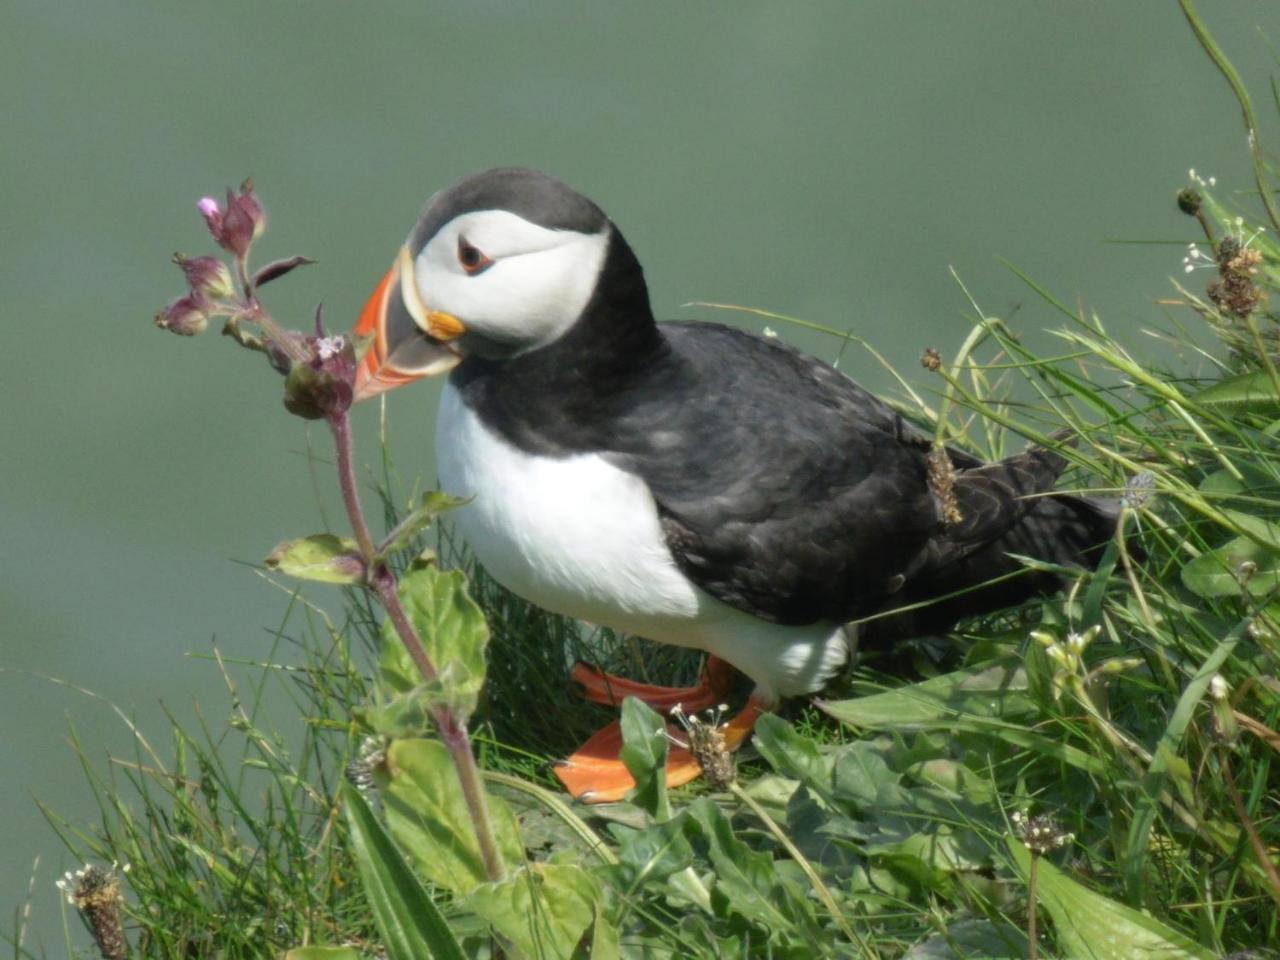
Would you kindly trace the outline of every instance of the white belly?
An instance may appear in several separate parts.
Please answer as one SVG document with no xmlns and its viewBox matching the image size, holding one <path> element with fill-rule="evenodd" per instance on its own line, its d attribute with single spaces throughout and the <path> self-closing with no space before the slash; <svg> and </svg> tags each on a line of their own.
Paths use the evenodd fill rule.
<svg viewBox="0 0 1280 960">
<path fill-rule="evenodd" d="M 844 631 L 828 623 L 794 628 L 772 624 L 722 603 L 695 586 L 681 573 L 665 544 L 655 503 L 644 481 L 592 453 L 557 459 L 528 455 L 488 430 L 448 383 L 442 396 L 436 434 L 436 452 L 441 488 L 447 493 L 475 498 L 453 514 L 455 525 L 488 572 L 511 591 L 546 609 L 658 641 L 706 650 L 737 666 L 760 685 L 758 693 L 766 698 L 816 691 L 848 658 Z"/>
</svg>

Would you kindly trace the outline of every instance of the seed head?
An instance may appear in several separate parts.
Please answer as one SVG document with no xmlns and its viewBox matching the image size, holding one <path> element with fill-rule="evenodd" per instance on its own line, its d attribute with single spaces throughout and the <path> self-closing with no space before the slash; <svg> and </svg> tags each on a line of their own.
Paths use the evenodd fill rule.
<svg viewBox="0 0 1280 960">
<path fill-rule="evenodd" d="M 1192 216 L 1198 216 L 1203 206 L 1203 199 L 1200 193 L 1191 188 L 1184 188 L 1178 191 L 1176 198 L 1178 209 L 1185 214 Z"/>
<path fill-rule="evenodd" d="M 1020 811 L 1015 811 L 1010 817 L 1018 837 L 1034 856 L 1041 856 L 1065 846 L 1074 840 L 1074 834 L 1064 831 L 1050 814 L 1040 814 L 1029 818 Z"/>
<path fill-rule="evenodd" d="M 707 720 L 686 714 L 678 703 L 669 713 L 688 733 L 688 750 L 701 767 L 707 783 L 715 790 L 726 790 L 736 779 L 736 765 L 732 754 L 728 749 L 724 735 L 725 724 L 721 721 L 728 708 L 722 704 L 714 710 L 707 710 Z"/>
<path fill-rule="evenodd" d="M 104 960 L 127 960 L 130 950 L 124 931 L 121 914 L 123 897 L 119 880 L 114 871 L 91 865 L 86 865 L 78 870 L 67 872 L 56 884 L 66 897 L 68 903 L 78 911 L 90 930 Z"/>
</svg>

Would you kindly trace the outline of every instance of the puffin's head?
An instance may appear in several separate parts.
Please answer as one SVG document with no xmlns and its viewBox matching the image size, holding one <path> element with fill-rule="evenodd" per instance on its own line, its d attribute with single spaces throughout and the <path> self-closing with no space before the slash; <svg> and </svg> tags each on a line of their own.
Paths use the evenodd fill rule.
<svg viewBox="0 0 1280 960">
<path fill-rule="evenodd" d="M 559 338 L 582 315 L 596 288 L 615 232 L 609 220 L 595 204 L 554 178 L 524 168 L 501 168 L 474 175 L 432 196 L 394 263 L 363 309 L 355 332 L 376 337 L 357 374 L 356 399 L 365 399 L 419 378 L 445 372 L 470 355 L 500 360 L 534 350 Z"/>
</svg>

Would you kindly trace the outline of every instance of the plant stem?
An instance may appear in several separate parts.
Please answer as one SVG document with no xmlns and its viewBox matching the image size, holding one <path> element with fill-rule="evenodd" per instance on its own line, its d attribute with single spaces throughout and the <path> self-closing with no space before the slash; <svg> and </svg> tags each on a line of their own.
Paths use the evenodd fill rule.
<svg viewBox="0 0 1280 960">
<path fill-rule="evenodd" d="M 1274 228 L 1280 231 L 1280 211 L 1277 207 L 1268 180 L 1265 155 L 1257 136 L 1257 125 L 1251 100 L 1241 78 L 1205 26 L 1191 0 L 1180 0 L 1180 6 L 1200 45 L 1227 81 L 1240 106 L 1246 130 L 1248 146 L 1253 160 L 1255 179 L 1261 199 Z"/>
<path fill-rule="evenodd" d="M 1267 891 L 1280 906 L 1280 873 L 1272 860 L 1266 844 L 1249 814 L 1234 779 L 1230 764 L 1232 758 L 1229 750 L 1224 747 L 1219 747 L 1219 759 L 1224 782 L 1235 810 L 1248 839 L 1253 852 L 1267 881 Z"/>
<path fill-rule="evenodd" d="M 1028 875 L 1028 927 L 1027 931 L 1028 939 L 1028 960 L 1037 960 L 1038 953 L 1037 930 L 1036 875 L 1037 871 L 1038 855 L 1032 851 Z"/>
<path fill-rule="evenodd" d="M 505 867 L 497 848 L 487 801 L 465 723 L 461 723 L 450 709 L 438 706 L 432 712 L 441 737 L 452 757 L 476 835 L 478 846 L 490 881 L 501 881 L 505 875 Z"/>
<path fill-rule="evenodd" d="M 344 410 L 329 415 L 327 419 L 334 439 L 339 480 L 343 500 L 359 550 L 369 569 L 369 585 L 382 604 L 401 641 L 426 682 L 435 681 L 438 672 L 401 602 L 395 573 L 378 558 L 359 497 L 353 462 L 353 447 L 348 413 Z M 505 867 L 498 852 L 487 802 L 472 748 L 466 723 L 447 707 L 438 706 L 431 709 L 432 718 L 453 761 L 475 832 L 478 846 L 488 878 L 496 882 L 504 878 Z"/>
<path fill-rule="evenodd" d="M 352 442 L 349 415 L 345 410 L 329 415 L 328 420 L 334 438 L 339 481 L 343 499 L 361 555 L 368 562 L 375 557 L 375 547 L 360 503 L 352 456 Z"/>
</svg>

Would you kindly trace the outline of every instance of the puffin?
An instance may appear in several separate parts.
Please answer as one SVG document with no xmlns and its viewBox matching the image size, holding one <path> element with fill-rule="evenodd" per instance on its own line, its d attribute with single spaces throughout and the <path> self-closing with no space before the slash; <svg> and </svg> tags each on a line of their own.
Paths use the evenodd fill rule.
<svg viewBox="0 0 1280 960">
<path fill-rule="evenodd" d="M 778 341 L 715 322 L 655 321 L 640 262 L 615 224 L 596 204 L 553 176 L 525 168 L 497 168 L 469 176 L 433 195 L 357 320 L 356 334 L 371 339 L 356 376 L 357 401 L 427 377 L 447 374 L 434 431 L 439 488 L 468 502 L 453 513 L 453 524 L 485 569 L 505 587 L 541 608 L 650 640 L 704 651 L 708 656 L 698 685 L 654 688 L 577 664 L 571 675 L 587 698 L 611 705 L 635 695 L 658 710 L 695 712 L 721 703 L 741 673 L 754 685 L 744 707 L 721 727 L 724 746 L 733 751 L 748 737 L 756 719 L 788 698 L 816 694 L 845 667 L 855 649 L 941 634 L 965 617 L 1002 609 L 1061 585 L 1052 568 L 1092 567 L 1116 528 L 1116 509 L 1104 500 L 1053 491 L 1068 461 L 1058 451 L 1037 447 L 993 464 L 958 449 L 937 447 L 894 409 L 830 365 Z M 573 797 L 596 802 L 620 799 L 635 784 L 618 758 L 622 737 L 615 721 L 554 769 Z M 698 760 L 677 746 L 668 759 L 668 785 L 687 783 L 701 773 Z"/>
</svg>

